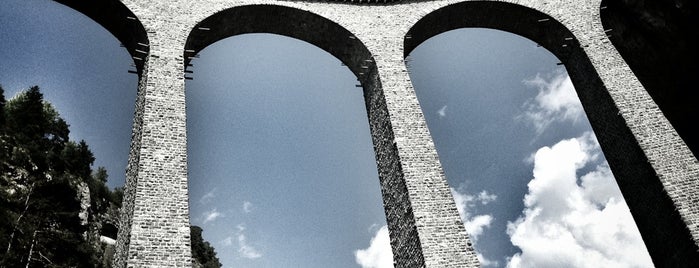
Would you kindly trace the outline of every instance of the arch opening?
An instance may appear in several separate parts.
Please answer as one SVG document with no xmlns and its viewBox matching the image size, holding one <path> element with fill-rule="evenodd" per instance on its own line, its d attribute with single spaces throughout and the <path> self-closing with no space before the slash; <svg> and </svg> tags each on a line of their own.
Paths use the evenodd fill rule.
<svg viewBox="0 0 699 268">
<path fill-rule="evenodd" d="M 135 71 L 140 77 L 144 67 L 146 56 L 148 55 L 150 48 L 146 31 L 143 25 L 134 13 L 118 0 L 98 1 L 62 0 L 54 0 L 81 13 L 100 25 L 114 36 L 129 53 L 133 59 Z"/>
<path fill-rule="evenodd" d="M 553 18 L 536 10 L 514 4 L 495 2 L 464 2 L 450 5 L 430 13 L 417 22 L 406 35 L 404 45 L 406 58 L 419 45 L 429 38 L 451 30 L 463 28 L 489 28 L 513 33 L 532 40 L 552 53 L 559 59 L 558 64 L 565 66 L 587 117 L 606 157 L 609 165 L 655 265 L 665 266 L 680 265 L 688 260 L 696 258 L 696 246 L 684 222 L 676 211 L 675 207 L 669 197 L 665 194 L 661 183 L 624 121 L 619 115 L 618 110 L 590 61 L 573 34 L 564 26 Z"/>
<path fill-rule="evenodd" d="M 117 38 L 130 55 L 133 63 L 126 73 L 138 74 L 138 88 L 135 101 L 135 110 L 133 114 L 132 123 L 131 139 L 129 149 L 129 161 L 126 165 L 125 183 L 132 185 L 126 186 L 122 194 L 124 202 L 120 211 L 120 227 L 118 231 L 114 261 L 115 266 L 124 265 L 128 257 L 130 245 L 132 213 L 135 202 L 133 198 L 137 168 L 131 165 L 138 163 L 138 153 L 140 147 L 142 116 L 141 108 L 145 102 L 144 93 L 145 81 L 143 73 L 146 66 L 150 50 L 150 45 L 145 27 L 134 13 L 120 1 L 116 0 L 101 1 L 57 0 L 56 1 L 83 14 L 99 24 Z"/>
<path fill-rule="evenodd" d="M 127 165 L 137 88 L 143 65 L 134 59 L 138 49 L 147 53 L 148 47 L 136 48 L 138 42 L 147 44 L 147 38 L 142 25 L 120 1 L 101 1 L 93 3 L 84 3 L 80 1 L 11 1 L 3 4 L 1 20 L 3 36 L 2 53 L 3 63 L 0 78 L 6 97 L 10 98 L 18 92 L 37 85 L 43 96 L 43 100 L 52 104 L 59 116 L 67 122 L 70 141 L 77 143 L 84 140 L 95 159 L 90 168 L 92 181 L 82 177 L 91 193 L 87 198 L 82 191 L 79 200 L 89 205 L 80 215 L 84 232 L 77 235 L 91 243 L 83 249 L 98 254 L 106 259 L 85 259 L 81 261 L 110 263 L 113 256 L 113 241 L 116 237 L 119 215 L 119 208 L 121 193 L 125 179 L 124 169 Z M 54 265 L 69 265 L 53 254 L 60 254 L 51 250 L 43 252 L 44 256 L 55 261 Z M 44 260 L 37 257 L 41 246 L 37 242 L 32 265 L 40 265 Z M 123 21 L 115 22 L 113 16 L 123 16 Z M 61 247 L 68 249 L 73 245 L 68 243 Z M 4 263 L 12 267 L 20 264 Z M 104 167 L 106 172 L 102 173 L 100 167 Z M 97 263 L 82 263 L 92 265 Z"/>
<path fill-rule="evenodd" d="M 581 263 L 627 267 L 651 267 L 652 263 L 638 231 L 597 143 L 564 67 L 556 64 L 559 60 L 532 41 L 503 31 L 481 28 L 464 28 L 446 32 L 429 39 L 415 49 L 406 60 L 414 86 L 460 214 L 484 267 L 512 267 L 547 266 L 547 261 L 556 258 L 559 266 L 576 267 Z M 607 252 L 608 256 L 583 260 L 585 256 Z M 553 236 L 535 227 L 544 225 L 558 236 Z M 626 249 L 609 253 L 608 247 Z M 568 220 L 576 214 L 578 222 Z M 575 237 L 567 241 L 560 237 Z M 570 157 L 578 153 L 582 158 Z M 564 249 L 577 248 L 574 252 Z"/>
<path fill-rule="evenodd" d="M 234 184 L 235 199 L 225 211 L 220 207 L 214 210 L 239 225 L 231 226 L 255 248 L 244 264 L 263 267 L 298 265 L 306 267 L 350 267 L 359 262 L 359 251 L 367 247 L 373 235 L 385 232 L 385 215 L 380 200 L 377 168 L 369 135 L 375 140 L 377 128 L 384 131 L 378 138 L 383 139 L 387 126 L 371 123 L 371 116 L 385 111 L 375 106 L 382 101 L 377 72 L 371 55 L 358 38 L 339 25 L 312 13 L 287 7 L 266 5 L 239 7 L 222 11 L 198 23 L 192 31 L 185 46 L 185 73 L 187 80 L 188 141 L 191 220 L 192 225 L 204 225 L 204 236 L 208 237 L 206 225 L 212 225 L 209 237 L 215 237 L 216 227 L 202 215 L 214 215 L 209 203 L 200 205 L 196 196 L 233 195 L 215 181 L 204 180 L 206 170 L 218 170 L 198 155 L 202 150 L 222 157 L 236 158 L 233 170 L 238 176 L 228 184 Z M 241 136 L 240 140 L 218 140 L 218 134 L 201 132 L 208 119 L 201 118 L 203 114 L 223 116 L 232 127 L 221 128 L 217 132 Z M 307 223 L 284 213 L 308 215 L 310 210 L 318 222 Z M 311 248 L 308 241 L 315 241 L 316 249 L 304 256 L 294 255 L 298 250 Z M 220 148 L 207 150 L 207 139 L 214 139 Z M 243 247 L 240 240 L 231 244 L 217 243 L 219 247 Z M 209 62 L 219 60 L 227 64 L 214 67 Z M 233 257 L 244 257 L 244 251 L 238 251 Z M 280 204 L 279 196 L 283 197 L 289 204 Z M 277 245 L 272 245 L 269 237 L 275 237 Z M 290 204 L 305 204 L 293 209 Z M 338 204 L 334 212 L 327 209 Z M 281 250 L 285 244 L 293 247 Z M 201 86 L 208 83 L 219 86 Z M 280 226 L 276 219 L 287 226 Z M 232 79 L 221 79 L 222 75 Z"/>
<path fill-rule="evenodd" d="M 282 6 L 270 5 L 249 5 L 221 11 L 203 20 L 196 25 L 188 37 L 185 47 L 184 57 L 186 68 L 199 51 L 219 40 L 236 35 L 248 33 L 266 33 L 277 34 L 303 40 L 320 48 L 339 59 L 364 83 L 369 81 L 376 68 L 371 54 L 358 38 L 343 27 L 325 18 L 310 12 Z M 365 86 L 365 91 L 370 89 Z"/>
</svg>

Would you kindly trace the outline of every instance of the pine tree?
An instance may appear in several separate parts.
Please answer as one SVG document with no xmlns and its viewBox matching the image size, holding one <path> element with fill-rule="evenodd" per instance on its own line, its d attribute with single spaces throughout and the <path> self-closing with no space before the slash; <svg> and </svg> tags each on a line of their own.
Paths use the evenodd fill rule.
<svg viewBox="0 0 699 268">
<path fill-rule="evenodd" d="M 21 93 L 3 104 L 4 126 L 2 136 L 2 157 L 0 161 L 0 184 L 2 188 L 0 195 L 2 206 L 0 210 L 1 221 L 0 240 L 0 266 L 5 267 L 32 266 L 70 266 L 87 267 L 95 261 L 94 251 L 86 242 L 83 236 L 87 228 L 78 215 L 81 209 L 78 187 L 91 180 L 91 166 L 94 158 L 84 142 L 77 144 L 68 140 L 68 126 L 51 104 L 43 100 L 43 95 L 36 86 Z"/>
<path fill-rule="evenodd" d="M 106 169 L 99 167 L 94 173 L 91 167 L 96 159 L 85 141 L 76 142 L 69 140 L 69 126 L 50 103 L 46 102 L 38 87 L 34 86 L 6 101 L 3 90 L 0 86 L 0 267 L 110 267 L 114 246 L 100 243 L 100 236 L 116 237 L 118 210 L 123 200 L 123 188 L 115 188 L 112 192 L 106 185 L 108 175 Z M 198 267 L 221 267 L 214 248 L 201 237 L 202 229 L 193 225 L 191 229 L 193 263 Z M 87 199 L 89 203 L 88 208 L 84 207 Z"/>
</svg>

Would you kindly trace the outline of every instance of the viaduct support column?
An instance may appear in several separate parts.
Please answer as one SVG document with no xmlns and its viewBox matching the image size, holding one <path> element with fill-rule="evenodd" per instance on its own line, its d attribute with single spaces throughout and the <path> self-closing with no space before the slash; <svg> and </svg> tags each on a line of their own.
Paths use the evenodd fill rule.
<svg viewBox="0 0 699 268">
<path fill-rule="evenodd" d="M 600 21 L 598 13 L 591 17 L 577 16 L 578 21 L 570 26 L 573 33 L 579 37 L 581 49 L 576 49 L 569 53 L 566 66 L 597 137 L 604 151 L 607 160 L 654 263 L 658 267 L 682 267 L 699 262 L 699 179 L 699 163 L 682 140 L 637 78 L 609 41 L 607 34 Z M 599 12 L 598 6 L 591 6 L 593 12 Z M 589 21 L 578 19 L 587 17 Z"/>
<path fill-rule="evenodd" d="M 384 203 L 394 256 L 395 267 L 476 267 L 480 265 L 459 215 L 440 163 L 431 137 L 415 93 L 412 87 L 403 58 L 402 45 L 402 38 L 394 38 L 389 40 L 383 39 L 377 46 L 372 46 L 377 72 L 373 72 L 364 83 L 372 86 L 365 86 L 365 97 L 367 101 L 371 131 L 376 153 Z"/>
<path fill-rule="evenodd" d="M 176 23 L 165 22 L 158 29 L 149 31 L 150 47 L 149 53 L 138 59 L 145 62 L 139 85 L 124 198 L 122 207 L 116 254 L 114 262 L 114 267 L 191 267 L 190 233 L 187 184 L 185 104 L 182 50 L 184 37 Z"/>
</svg>

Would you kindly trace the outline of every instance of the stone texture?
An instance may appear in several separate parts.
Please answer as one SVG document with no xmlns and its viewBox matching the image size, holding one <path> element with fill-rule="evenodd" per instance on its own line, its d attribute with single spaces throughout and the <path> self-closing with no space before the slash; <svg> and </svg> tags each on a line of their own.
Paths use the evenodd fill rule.
<svg viewBox="0 0 699 268">
<path fill-rule="evenodd" d="M 657 266 L 696 263 L 699 236 L 699 164 L 607 38 L 599 17 L 600 2 L 596 0 L 418 1 L 360 4 L 317 1 L 232 0 L 142 0 L 104 1 L 100 4 L 87 4 L 74 0 L 59 1 L 95 19 L 124 43 L 138 67 L 140 80 L 136 105 L 124 203 L 115 261 L 116 267 L 191 267 L 187 183 L 186 131 L 184 70 L 189 57 L 213 42 L 232 35 L 253 32 L 277 33 L 308 41 L 338 57 L 355 73 L 363 86 L 396 267 L 478 267 L 478 261 L 458 214 L 404 62 L 404 57 L 421 42 L 444 31 L 464 27 L 489 27 L 516 33 L 538 42 L 558 56 L 567 68 L 598 138 Z"/>
</svg>

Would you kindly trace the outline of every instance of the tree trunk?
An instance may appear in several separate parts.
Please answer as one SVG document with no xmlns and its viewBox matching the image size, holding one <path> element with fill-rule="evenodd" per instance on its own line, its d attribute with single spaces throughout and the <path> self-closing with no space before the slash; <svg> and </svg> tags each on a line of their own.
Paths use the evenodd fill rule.
<svg viewBox="0 0 699 268">
<path fill-rule="evenodd" d="M 39 230 L 35 230 L 33 233 L 32 238 L 32 242 L 30 247 L 28 256 L 27 261 L 26 267 L 24 268 L 29 268 L 32 260 L 33 250 L 35 243 L 36 239 L 36 235 L 38 231 Z"/>
<path fill-rule="evenodd" d="M 9 239 L 7 247 L 6 254 L 7 256 L 10 252 L 12 243 L 14 239 L 15 234 L 18 230 L 18 227 L 21 221 L 21 220 L 28 210 L 30 197 L 33 191 L 33 188 L 34 184 L 32 183 L 29 188 L 29 191 L 25 199 L 24 204 L 24 209 L 15 222 L 12 232 Z"/>
</svg>

